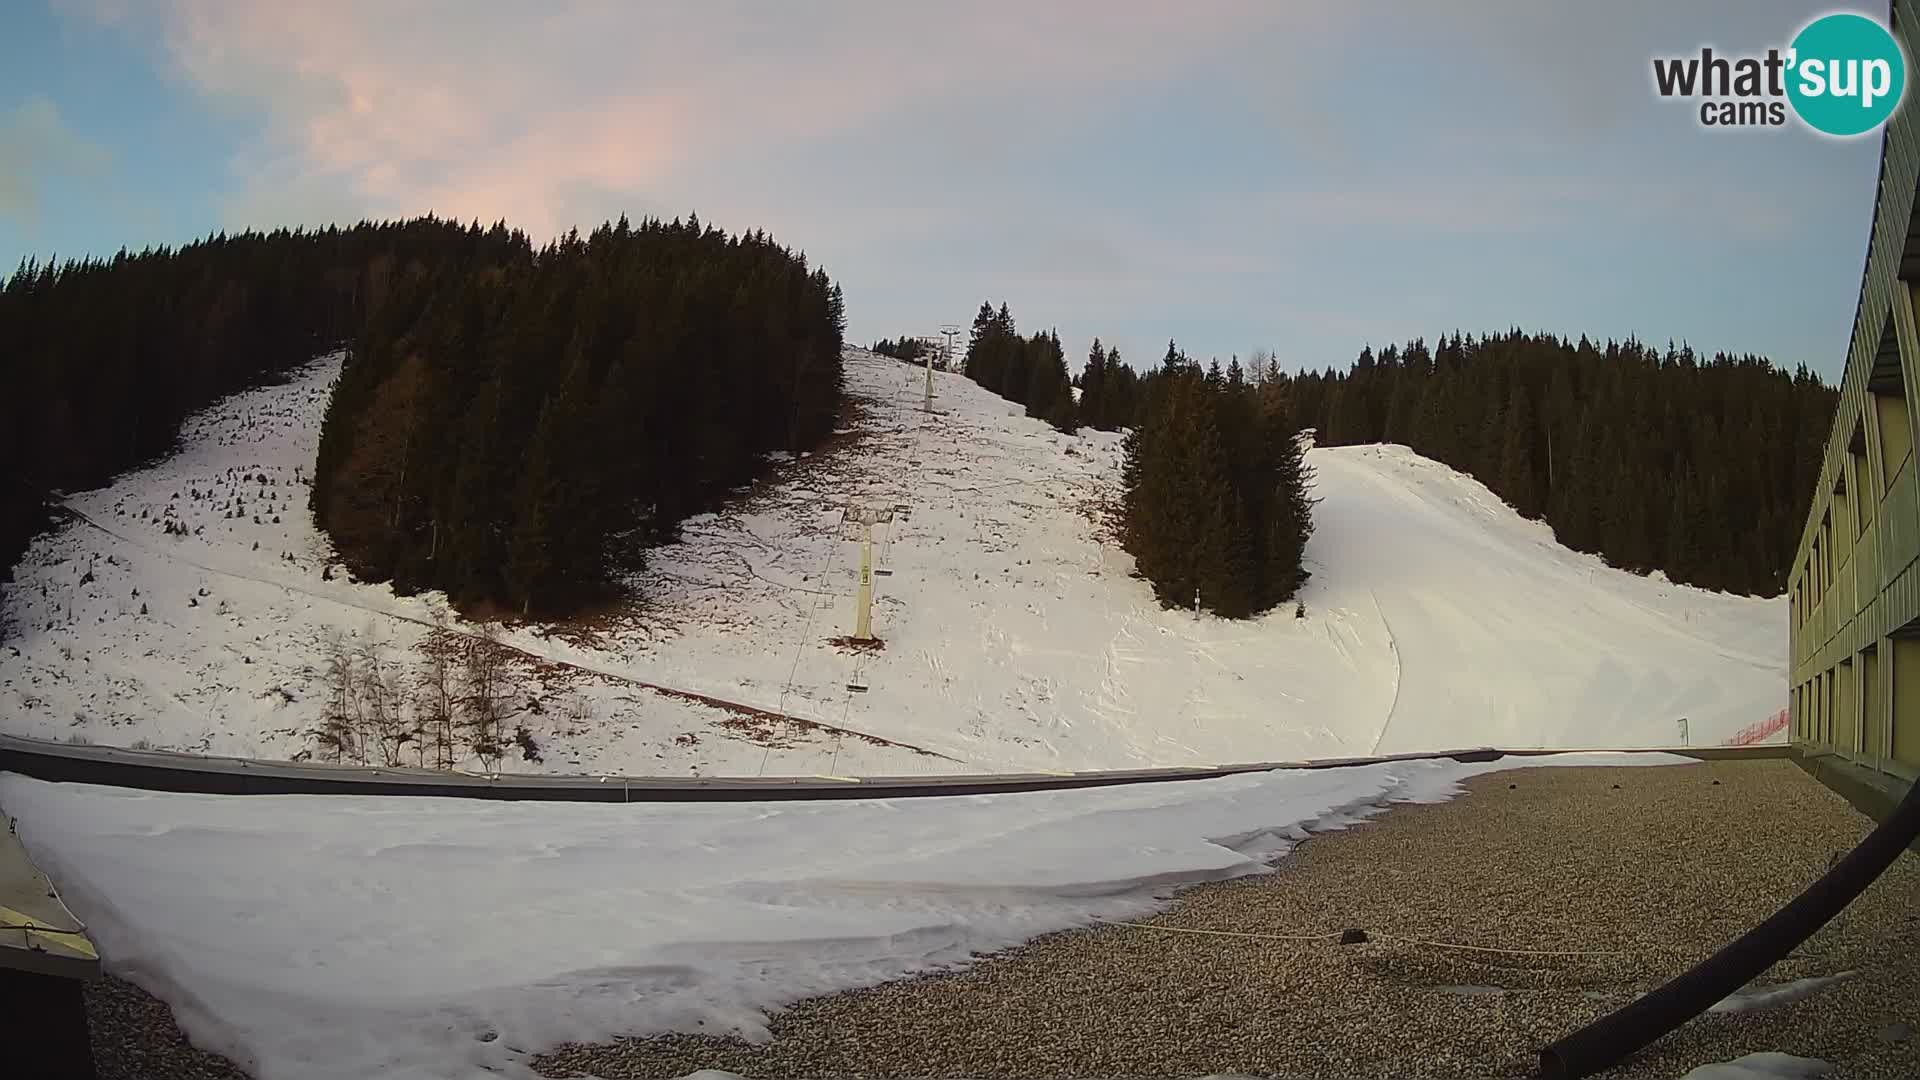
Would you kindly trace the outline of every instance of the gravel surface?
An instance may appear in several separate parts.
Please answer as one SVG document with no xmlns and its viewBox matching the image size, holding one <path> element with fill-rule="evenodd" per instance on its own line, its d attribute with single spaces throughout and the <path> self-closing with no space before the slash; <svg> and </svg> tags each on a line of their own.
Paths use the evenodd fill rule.
<svg viewBox="0 0 1920 1080">
<path fill-rule="evenodd" d="M 131 983 L 109 976 L 87 985 L 85 997 L 98 1080 L 249 1080 L 248 1074 L 223 1057 L 193 1047 L 179 1029 L 168 1006 Z"/>
<path fill-rule="evenodd" d="M 566 1047 L 535 1061 L 546 1076 L 674 1077 L 707 1067 L 755 1078 L 955 1076 L 979 1077 L 1192 1076 L 1221 1073 L 1314 1077 L 1518 1077 L 1532 1075 L 1539 1047 L 1656 986 L 1753 926 L 1807 886 L 1873 824 L 1786 760 L 1638 768 L 1552 768 L 1491 774 L 1469 783 L 1470 794 L 1441 805 L 1399 807 L 1369 824 L 1307 841 L 1273 875 L 1190 889 L 1150 926 L 1274 934 L 1366 929 L 1368 943 L 1267 941 L 1111 925 L 1049 936 L 957 971 L 799 1003 L 773 1017 L 771 1043 L 686 1035 Z M 1769 1009 L 1701 1017 L 1604 1076 L 1675 1079 L 1697 1065 L 1770 1049 L 1838 1063 L 1831 1077 L 1920 1077 L 1920 857 L 1909 852 L 1845 914 L 1758 981 L 1762 985 L 1847 972 L 1854 974 L 1803 999 Z M 1521 950 L 1602 951 L 1618 955 L 1545 956 L 1458 950 L 1415 941 Z"/>
</svg>

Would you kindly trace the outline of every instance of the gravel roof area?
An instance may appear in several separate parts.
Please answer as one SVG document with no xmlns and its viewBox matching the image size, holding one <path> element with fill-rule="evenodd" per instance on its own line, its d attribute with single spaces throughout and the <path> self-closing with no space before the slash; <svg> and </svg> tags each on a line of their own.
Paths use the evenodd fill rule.
<svg viewBox="0 0 1920 1080">
<path fill-rule="evenodd" d="M 1280 873 L 1190 889 L 1150 926 L 1276 934 L 1366 929 L 1374 938 L 1363 944 L 1275 941 L 1115 926 L 1051 935 L 960 970 L 800 1003 L 773 1017 L 771 1043 L 705 1036 L 673 1036 L 564 1047 L 535 1061 L 546 1076 L 673 1077 L 708 1067 L 758 1078 L 1190 1076 L 1220 1073 L 1313 1077 L 1519 1077 L 1532 1075 L 1540 1047 L 1663 982 L 1773 913 L 1869 831 L 1873 823 L 1786 760 L 1631 768 L 1548 768 L 1491 774 L 1469 783 L 1470 793 L 1442 805 L 1400 807 L 1358 828 L 1313 837 L 1282 862 Z M 1604 1076 L 1675 1079 L 1700 1064 L 1769 1049 L 1836 1062 L 1832 1077 L 1920 1077 L 1920 857 L 1910 851 L 1846 912 L 1758 983 L 1854 973 L 1814 994 L 1770 1009 L 1701 1017 Z M 1521 950 L 1604 951 L 1618 955 L 1541 956 L 1445 949 L 1407 939 Z"/>
<path fill-rule="evenodd" d="M 1189 889 L 1149 926 L 1274 934 L 1367 929 L 1367 944 L 1273 941 L 1115 926 L 1051 935 L 957 971 L 800 1003 L 774 1016 L 772 1043 L 686 1035 L 563 1048 L 534 1062 L 547 1076 L 674 1077 L 711 1067 L 753 1078 L 1191 1076 L 1220 1073 L 1326 1078 L 1531 1076 L 1539 1047 L 1664 981 L 1774 912 L 1869 830 L 1872 823 L 1787 761 L 1744 761 L 1655 768 L 1550 768 L 1493 774 L 1468 783 L 1471 793 L 1439 806 L 1402 806 L 1356 829 L 1318 835 L 1289 855 L 1275 874 Z M 1836 921 L 1758 981 L 1762 986 L 1852 971 L 1852 976 L 1786 1006 L 1697 1019 L 1604 1077 L 1672 1079 L 1700 1064 L 1770 1049 L 1836 1062 L 1831 1078 L 1920 1077 L 1920 858 L 1909 852 Z M 186 1042 L 162 1001 L 110 977 L 88 987 L 87 1002 L 100 1078 L 247 1080 L 243 1070 Z M 1516 949 L 1614 952 L 1611 956 L 1545 956 L 1449 950 L 1404 939 Z"/>
<path fill-rule="evenodd" d="M 97 1080 L 250 1080 L 247 1074 L 225 1058 L 193 1047 L 178 1027 L 168 1006 L 133 984 L 108 976 L 87 984 L 85 995 Z"/>
</svg>

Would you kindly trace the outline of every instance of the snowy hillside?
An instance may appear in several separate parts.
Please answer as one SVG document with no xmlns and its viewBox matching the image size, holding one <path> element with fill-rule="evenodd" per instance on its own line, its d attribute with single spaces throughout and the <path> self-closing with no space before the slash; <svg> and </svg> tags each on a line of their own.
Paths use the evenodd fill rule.
<svg viewBox="0 0 1920 1080">
<path fill-rule="evenodd" d="M 1547 526 L 1521 520 L 1478 483 L 1396 446 L 1313 450 L 1319 503 L 1303 617 L 1290 605 L 1248 623 L 1160 610 L 1124 552 L 1102 538 L 1100 505 L 1117 497 L 1119 437 L 1094 431 L 1067 438 L 956 375 L 936 374 L 936 415 L 920 412 L 921 370 L 849 349 L 850 418 L 820 452 L 777 464 L 773 478 L 686 526 L 682 543 L 652 553 L 637 606 L 560 630 L 512 629 L 519 714 L 544 760 L 508 759 L 509 771 L 867 774 L 1208 764 L 1478 745 L 1600 747 L 1678 743 L 1716 744 L 1785 704 L 1785 602 L 1728 597 L 1617 572 L 1555 544 Z M 304 510 L 320 417 L 337 360 L 325 360 L 285 383 L 241 394 L 188 421 L 178 455 L 70 501 L 77 518 L 27 552 L 6 602 L 14 637 L 0 652 L 0 724 L 19 734 L 274 757 L 307 753 L 324 694 L 321 659 L 330 635 L 380 644 L 390 662 L 410 666 L 440 600 L 349 581 Z M 874 652 L 846 648 L 861 544 L 848 504 L 893 511 L 874 528 Z"/>
</svg>

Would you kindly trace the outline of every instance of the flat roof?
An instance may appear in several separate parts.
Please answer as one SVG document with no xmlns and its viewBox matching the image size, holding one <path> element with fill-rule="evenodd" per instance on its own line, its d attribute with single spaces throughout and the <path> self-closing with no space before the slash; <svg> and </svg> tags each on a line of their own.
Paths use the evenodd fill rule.
<svg viewBox="0 0 1920 1080">
<path fill-rule="evenodd" d="M 1668 980 L 1774 914 L 1871 830 L 1874 823 L 1788 760 L 1713 760 L 1690 765 L 1558 767 L 1500 771 L 1465 780 L 1466 795 L 1435 805 L 1400 805 L 1355 827 L 1314 834 L 1278 861 L 1275 872 L 1185 888 L 1164 912 L 1044 936 L 961 967 L 795 1003 L 772 1014 L 767 1042 L 699 1032 L 562 1045 L 527 1062 L 541 1076 L 678 1076 L 707 1068 L 768 1080 L 831 1076 L 1360 1076 L 1533 1077 L 1539 1049 Z M 1837 918 L 1739 994 L 1606 1072 L 1611 1080 L 1672 1080 L 1699 1066 L 1766 1049 L 1829 1061 L 1848 1077 L 1920 1077 L 1913 1002 L 1920 1001 L 1920 954 L 1909 948 L 1920 891 L 1920 853 L 1907 852 Z M 1366 941 L 1339 943 L 1346 928 L 1365 930 Z"/>
</svg>

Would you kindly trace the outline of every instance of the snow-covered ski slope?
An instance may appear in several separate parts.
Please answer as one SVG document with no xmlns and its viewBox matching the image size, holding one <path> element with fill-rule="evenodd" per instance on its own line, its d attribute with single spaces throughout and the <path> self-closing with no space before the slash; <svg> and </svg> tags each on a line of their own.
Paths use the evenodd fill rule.
<svg viewBox="0 0 1920 1080">
<path fill-rule="evenodd" d="M 1101 522 L 1118 495 L 1120 437 L 1091 430 L 1065 437 L 955 374 L 936 374 L 936 414 L 920 412 L 923 370 L 850 348 L 846 425 L 818 452 L 775 464 L 771 478 L 685 525 L 682 542 L 652 553 L 634 605 L 575 627 L 509 629 L 524 696 L 519 717 L 541 745 L 542 763 L 509 759 L 508 770 L 612 773 L 886 774 L 1209 764 L 1484 745 L 1597 747 L 1671 745 L 1719 743 L 1785 704 L 1786 604 L 1713 594 L 1621 572 L 1557 545 L 1546 525 L 1522 520 L 1478 482 L 1396 446 L 1315 449 L 1317 520 L 1304 601 L 1240 623 L 1159 608 Z M 11 647 L 0 647 L 0 723 L 17 734 L 272 757 L 301 754 L 320 710 L 323 643 L 340 632 L 408 663 L 442 597 L 406 597 L 323 570 L 332 552 L 304 509 L 320 418 L 338 359 L 325 359 L 280 384 L 241 393 L 188 420 L 178 454 L 69 501 L 79 518 L 33 545 L 8 592 Z M 861 542 L 849 505 L 892 513 L 873 527 L 875 652 L 834 643 L 851 630 Z"/>
</svg>

